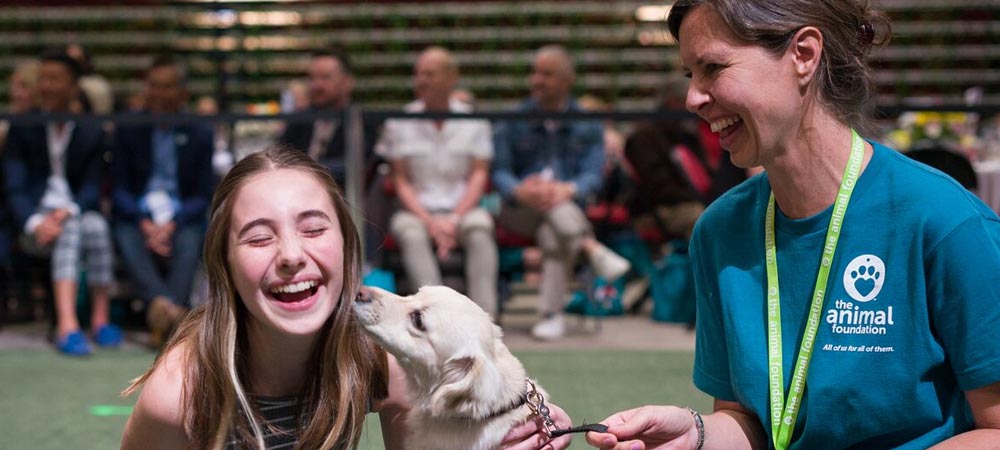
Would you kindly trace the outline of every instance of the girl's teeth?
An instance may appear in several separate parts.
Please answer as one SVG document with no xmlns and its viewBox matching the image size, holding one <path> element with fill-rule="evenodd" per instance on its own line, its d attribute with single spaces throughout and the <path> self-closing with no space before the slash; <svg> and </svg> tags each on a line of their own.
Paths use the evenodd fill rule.
<svg viewBox="0 0 1000 450">
<path fill-rule="evenodd" d="M 272 289 L 272 292 L 277 293 L 295 293 L 303 291 L 311 288 L 316 285 L 316 281 L 304 281 L 302 282 L 296 283 L 282 286 Z"/>
</svg>

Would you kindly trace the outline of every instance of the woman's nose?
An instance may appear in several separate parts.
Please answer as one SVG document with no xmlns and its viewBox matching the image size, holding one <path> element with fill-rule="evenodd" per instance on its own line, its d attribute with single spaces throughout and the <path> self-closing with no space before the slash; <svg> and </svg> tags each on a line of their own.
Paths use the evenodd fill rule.
<svg viewBox="0 0 1000 450">
<path fill-rule="evenodd" d="M 701 108 L 708 104 L 710 97 L 706 91 L 700 87 L 698 83 L 692 80 L 689 85 L 686 98 L 686 107 L 688 111 L 697 114 Z"/>
</svg>

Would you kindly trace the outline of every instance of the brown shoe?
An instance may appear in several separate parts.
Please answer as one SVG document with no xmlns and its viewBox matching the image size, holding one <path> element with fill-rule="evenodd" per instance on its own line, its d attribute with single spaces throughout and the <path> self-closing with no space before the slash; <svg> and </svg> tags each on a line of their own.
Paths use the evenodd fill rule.
<svg viewBox="0 0 1000 450">
<path fill-rule="evenodd" d="M 163 297 L 157 297 L 151 302 L 147 308 L 147 324 L 150 330 L 150 345 L 155 348 L 161 348 L 169 338 L 177 324 L 186 312 L 186 309 L 178 305 Z"/>
</svg>

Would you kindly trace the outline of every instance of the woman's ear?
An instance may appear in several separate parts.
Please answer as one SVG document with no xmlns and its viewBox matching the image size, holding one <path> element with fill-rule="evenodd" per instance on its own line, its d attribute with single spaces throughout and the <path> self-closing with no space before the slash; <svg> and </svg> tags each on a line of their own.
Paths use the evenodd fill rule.
<svg viewBox="0 0 1000 450">
<path fill-rule="evenodd" d="M 823 36 L 819 29 L 811 26 L 807 26 L 798 30 L 792 39 L 789 49 L 794 62 L 795 72 L 798 77 L 800 87 L 805 87 L 810 83 L 814 75 L 820 64 L 823 50 Z"/>
</svg>

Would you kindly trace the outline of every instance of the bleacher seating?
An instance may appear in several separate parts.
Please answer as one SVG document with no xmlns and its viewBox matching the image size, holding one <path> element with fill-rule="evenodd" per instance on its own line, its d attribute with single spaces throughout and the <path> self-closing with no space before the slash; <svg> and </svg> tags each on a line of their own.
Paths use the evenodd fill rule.
<svg viewBox="0 0 1000 450">
<path fill-rule="evenodd" d="M 5 79 L 18 60 L 37 54 L 43 47 L 74 41 L 86 46 L 94 55 L 96 68 L 111 80 L 119 99 L 141 89 L 140 74 L 154 53 L 172 51 L 190 57 L 193 95 L 213 95 L 224 91 L 223 106 L 242 113 L 248 104 L 277 100 L 289 80 L 302 74 L 310 51 L 334 45 L 344 46 L 355 58 L 359 79 L 356 97 L 364 106 L 393 110 L 412 98 L 410 72 L 417 52 L 431 43 L 452 48 L 463 66 L 465 86 L 475 92 L 481 110 L 505 109 L 528 92 L 525 80 L 533 49 L 544 43 L 559 42 L 576 52 L 582 78 L 577 88 L 612 102 L 619 109 L 652 108 L 660 77 L 677 63 L 676 47 L 666 44 L 664 24 L 637 20 L 636 8 L 661 2 L 634 1 L 463 1 L 439 2 L 358 1 L 352 2 L 142 2 L 125 6 L 107 1 L 45 2 L 71 6 L 38 6 L 32 2 L 13 0 L 0 7 L 0 75 Z M 983 86 L 987 106 L 1000 103 L 1000 0 L 881 0 L 876 3 L 889 12 L 894 21 L 894 44 L 876 56 L 881 105 L 899 105 L 911 100 L 920 104 L 962 104 L 963 91 L 973 85 Z M 0 83 L 0 108 L 5 106 L 8 94 L 6 83 Z"/>
</svg>

